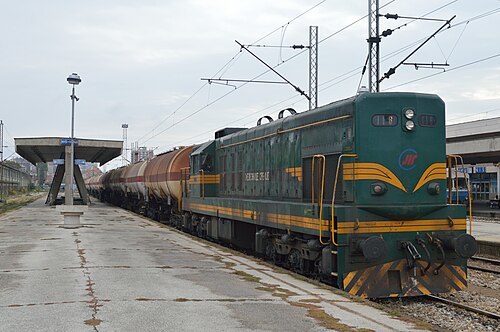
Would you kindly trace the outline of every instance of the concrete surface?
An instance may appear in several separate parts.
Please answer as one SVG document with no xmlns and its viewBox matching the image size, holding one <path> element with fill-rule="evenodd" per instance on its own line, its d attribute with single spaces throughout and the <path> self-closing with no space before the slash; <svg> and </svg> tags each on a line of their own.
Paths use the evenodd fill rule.
<svg viewBox="0 0 500 332">
<path fill-rule="evenodd" d="M 63 228 L 63 217 L 52 207 L 44 205 L 41 199 L 25 208 L 0 216 L 0 331 L 280 331 L 323 331 L 329 328 L 344 331 L 349 327 L 377 331 L 415 331 L 416 327 L 411 324 L 395 319 L 376 309 L 347 299 L 324 287 L 319 287 L 281 272 L 255 259 L 242 256 L 203 241 L 197 240 L 126 211 L 95 202 L 82 217 L 81 228 L 71 230 Z"/>
<path fill-rule="evenodd" d="M 474 221 L 473 217 L 472 230 L 472 234 L 476 239 L 480 241 L 484 241 L 500 243 L 500 223 Z M 466 228 L 469 229 L 469 226 Z"/>
</svg>

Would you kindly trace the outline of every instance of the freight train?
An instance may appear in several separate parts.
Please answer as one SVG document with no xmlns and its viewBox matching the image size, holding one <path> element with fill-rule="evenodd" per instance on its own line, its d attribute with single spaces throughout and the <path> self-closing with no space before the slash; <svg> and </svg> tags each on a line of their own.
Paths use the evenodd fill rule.
<svg viewBox="0 0 500 332">
<path fill-rule="evenodd" d="M 445 149 L 445 104 L 437 95 L 398 92 L 386 93 L 366 93 L 297 114 L 292 108 L 281 111 L 275 121 L 269 116 L 262 117 L 253 128 L 228 128 L 217 131 L 213 140 L 197 145 L 180 147 L 159 155 L 152 159 L 116 169 L 86 181 L 89 191 L 100 199 L 146 215 L 202 237 L 250 250 L 294 271 L 322 279 L 351 294 L 371 298 L 416 296 L 426 294 L 458 291 L 467 287 L 467 260 L 477 249 L 476 240 L 466 232 L 466 210 L 464 205 L 447 202 L 447 159 Z"/>
</svg>

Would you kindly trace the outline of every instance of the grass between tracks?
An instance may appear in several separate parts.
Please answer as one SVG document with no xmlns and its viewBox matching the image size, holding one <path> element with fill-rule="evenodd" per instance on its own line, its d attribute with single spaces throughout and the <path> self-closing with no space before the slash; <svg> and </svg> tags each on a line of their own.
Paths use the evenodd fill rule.
<svg viewBox="0 0 500 332">
<path fill-rule="evenodd" d="M 37 193 L 35 194 L 24 195 L 18 196 L 8 197 L 5 202 L 0 202 L 0 215 L 12 210 L 17 209 L 26 205 L 33 202 L 43 196 L 43 193 Z"/>
</svg>

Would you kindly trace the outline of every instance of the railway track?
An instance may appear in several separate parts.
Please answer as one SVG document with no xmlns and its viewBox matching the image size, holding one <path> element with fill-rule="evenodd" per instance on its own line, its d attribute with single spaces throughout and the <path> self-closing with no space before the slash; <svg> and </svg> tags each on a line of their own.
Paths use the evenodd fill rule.
<svg viewBox="0 0 500 332">
<path fill-rule="evenodd" d="M 489 273 L 500 274 L 500 268 L 498 268 L 499 265 L 500 267 L 500 260 L 493 259 L 475 256 L 469 260 L 468 267 L 470 269 L 476 270 Z M 479 266 L 474 264 L 470 264 L 472 260 L 473 263 L 474 261 L 479 262 L 497 267 L 497 268 L 492 268 L 484 266 Z"/>
<path fill-rule="evenodd" d="M 460 308 L 485 316 L 489 318 L 492 318 L 500 321 L 500 315 L 492 312 L 487 311 L 477 308 L 473 307 L 457 302 L 453 301 L 433 295 L 426 295 L 425 297 L 434 301 L 436 301 L 450 305 Z"/>
<path fill-rule="evenodd" d="M 500 266 L 500 260 L 483 257 L 478 256 L 474 256 L 470 259 L 478 261 L 480 261 L 485 263 L 489 263 L 498 266 Z"/>
</svg>

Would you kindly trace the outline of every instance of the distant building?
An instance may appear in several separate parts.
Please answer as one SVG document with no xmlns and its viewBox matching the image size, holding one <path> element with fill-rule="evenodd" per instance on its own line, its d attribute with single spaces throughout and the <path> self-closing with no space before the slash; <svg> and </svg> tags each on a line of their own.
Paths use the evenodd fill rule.
<svg viewBox="0 0 500 332">
<path fill-rule="evenodd" d="M 36 175 L 36 166 L 33 165 L 22 157 L 16 157 L 11 160 L 19 165 L 20 165 L 20 170 L 25 173 L 32 175 Z"/>
<path fill-rule="evenodd" d="M 102 174 L 102 172 L 98 167 L 99 163 L 92 163 L 86 162 L 85 164 L 79 165 L 83 178 L 86 179 L 92 177 L 96 175 Z M 47 175 L 45 180 L 45 184 L 50 185 L 53 181 L 57 165 L 51 162 L 47 162 Z"/>
<path fill-rule="evenodd" d="M 145 147 L 134 147 L 131 152 L 131 163 L 135 163 L 140 161 L 149 160 L 153 158 L 154 154 L 152 149 L 148 149 Z"/>
</svg>

